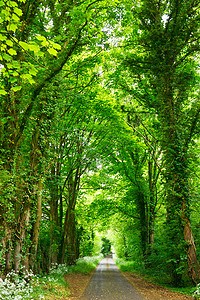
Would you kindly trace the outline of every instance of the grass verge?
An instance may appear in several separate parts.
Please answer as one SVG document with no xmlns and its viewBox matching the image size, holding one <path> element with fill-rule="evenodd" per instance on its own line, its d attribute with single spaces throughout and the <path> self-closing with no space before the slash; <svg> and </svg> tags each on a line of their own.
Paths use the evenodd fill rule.
<svg viewBox="0 0 200 300">
<path fill-rule="evenodd" d="M 145 279 L 146 279 L 150 282 L 161 285 L 161 286 L 165 287 L 170 290 L 179 293 L 181 293 L 188 296 L 194 297 L 194 299 L 200 299 L 200 284 L 196 287 L 191 286 L 183 287 L 173 287 L 166 283 L 170 280 L 169 279 L 166 274 L 165 274 L 160 271 L 159 270 L 159 274 L 153 274 L 151 271 L 151 275 L 145 268 L 144 265 L 140 264 L 139 266 L 137 262 L 132 261 L 128 261 L 121 259 L 117 258 L 116 257 L 115 262 L 119 268 L 122 272 L 127 272 L 136 273 L 140 275 Z"/>
<path fill-rule="evenodd" d="M 103 257 L 102 255 L 98 256 L 92 257 L 87 257 L 81 258 L 77 261 L 76 265 L 70 266 L 68 268 L 68 274 L 74 273 L 85 274 L 90 274 L 96 267 L 99 262 Z"/>
</svg>

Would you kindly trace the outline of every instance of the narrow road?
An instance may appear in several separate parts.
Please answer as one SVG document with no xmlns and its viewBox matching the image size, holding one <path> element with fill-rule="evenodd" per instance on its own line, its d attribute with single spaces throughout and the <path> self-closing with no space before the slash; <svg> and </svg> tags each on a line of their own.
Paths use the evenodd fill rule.
<svg viewBox="0 0 200 300">
<path fill-rule="evenodd" d="M 114 262 L 111 258 L 104 258 L 99 264 L 87 287 L 84 292 L 80 299 L 85 300 L 126 300 L 146 300 L 136 289 L 122 274 Z"/>
</svg>

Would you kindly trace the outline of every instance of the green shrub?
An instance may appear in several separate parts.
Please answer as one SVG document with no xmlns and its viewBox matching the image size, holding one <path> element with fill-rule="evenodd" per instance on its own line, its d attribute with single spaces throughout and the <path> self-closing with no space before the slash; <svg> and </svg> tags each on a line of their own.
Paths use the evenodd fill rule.
<svg viewBox="0 0 200 300">
<path fill-rule="evenodd" d="M 144 271 L 144 264 L 141 260 L 139 264 L 138 261 L 128 260 L 126 260 L 121 258 L 117 258 L 116 257 L 115 262 L 120 269 L 121 271 L 126 272 L 140 272 Z"/>
<path fill-rule="evenodd" d="M 194 299 L 200 299 L 200 284 L 198 284 L 194 293 L 193 294 Z"/>
<path fill-rule="evenodd" d="M 68 273 L 75 273 L 88 274 L 93 270 L 94 270 L 97 265 L 99 262 L 103 257 L 103 255 L 98 255 L 100 256 L 89 257 L 89 256 L 81 258 L 77 260 L 76 265 L 70 266 L 69 265 L 69 269 Z"/>
<path fill-rule="evenodd" d="M 68 273 L 75 273 L 88 274 L 96 267 L 99 262 L 103 257 L 101 254 L 100 256 L 90 257 L 85 257 L 77 260 L 76 265 L 68 266 L 64 264 L 59 265 L 53 264 L 49 274 L 41 277 L 34 275 L 31 271 L 27 271 L 22 268 L 19 273 L 15 273 L 14 271 L 10 272 L 4 280 L 0 278 L 0 299 L 5 300 L 57 300 L 61 300 L 70 296 L 70 291 L 66 282 L 63 276 Z"/>
</svg>

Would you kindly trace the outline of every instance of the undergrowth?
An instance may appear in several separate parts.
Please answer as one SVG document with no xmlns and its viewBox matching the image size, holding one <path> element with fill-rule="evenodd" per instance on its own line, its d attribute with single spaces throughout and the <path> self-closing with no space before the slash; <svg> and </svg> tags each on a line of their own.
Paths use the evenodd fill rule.
<svg viewBox="0 0 200 300">
<path fill-rule="evenodd" d="M 169 279 L 167 274 L 163 271 L 162 270 L 156 271 L 158 270 L 152 270 L 151 268 L 147 269 L 146 269 L 144 264 L 133 261 L 131 261 L 117 258 L 116 257 L 115 262 L 118 266 L 122 272 L 129 272 L 136 273 L 140 275 L 144 278 L 151 282 L 162 285 L 163 286 L 175 292 L 181 293 L 190 296 L 194 297 L 194 299 L 200 299 L 200 284 L 196 287 L 191 286 L 179 287 L 181 288 L 176 287 L 172 287 L 168 284 L 170 279 Z"/>
<path fill-rule="evenodd" d="M 193 295 L 194 297 L 194 299 L 200 299 L 200 284 L 198 284 L 196 289 Z"/>
<path fill-rule="evenodd" d="M 67 274 L 75 273 L 88 274 L 94 269 L 102 257 L 101 255 L 96 257 L 85 257 L 77 260 L 76 265 L 68 266 L 64 264 L 60 265 L 53 265 L 51 269 L 49 274 L 44 276 L 40 276 L 34 275 L 30 270 L 29 272 L 22 268 L 18 274 L 13 271 L 8 274 L 4 280 L 0 278 L 0 300 L 59 300 L 66 299 L 70 296 L 70 291 L 64 277 Z"/>
<path fill-rule="evenodd" d="M 145 267 L 143 263 L 142 262 L 138 263 L 139 262 L 131 260 L 127 260 L 120 258 L 116 258 L 115 261 L 116 265 L 117 264 L 121 271 L 126 272 L 130 272 L 143 273 L 145 269 Z"/>
<path fill-rule="evenodd" d="M 101 255 L 99 256 L 91 257 L 87 257 L 81 258 L 77 261 L 76 265 L 70 266 L 68 267 L 68 271 L 69 275 L 71 273 L 88 274 L 96 267 L 100 260 L 101 259 L 103 258 L 103 255 Z"/>
</svg>

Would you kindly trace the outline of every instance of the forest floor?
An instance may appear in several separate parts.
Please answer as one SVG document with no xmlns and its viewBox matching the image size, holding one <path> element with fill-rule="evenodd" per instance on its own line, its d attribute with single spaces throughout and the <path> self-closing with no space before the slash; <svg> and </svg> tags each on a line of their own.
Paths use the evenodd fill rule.
<svg viewBox="0 0 200 300">
<path fill-rule="evenodd" d="M 185 300 L 194 299 L 194 298 L 178 293 L 171 291 L 166 288 L 150 282 L 136 274 L 134 274 L 127 272 L 121 272 L 147 300 Z M 92 276 L 94 272 L 92 272 L 92 273 L 88 275 L 76 274 L 70 274 L 65 277 L 68 284 L 70 288 L 71 294 L 70 298 L 68 299 L 75 300 L 79 300 L 82 295 Z"/>
</svg>

